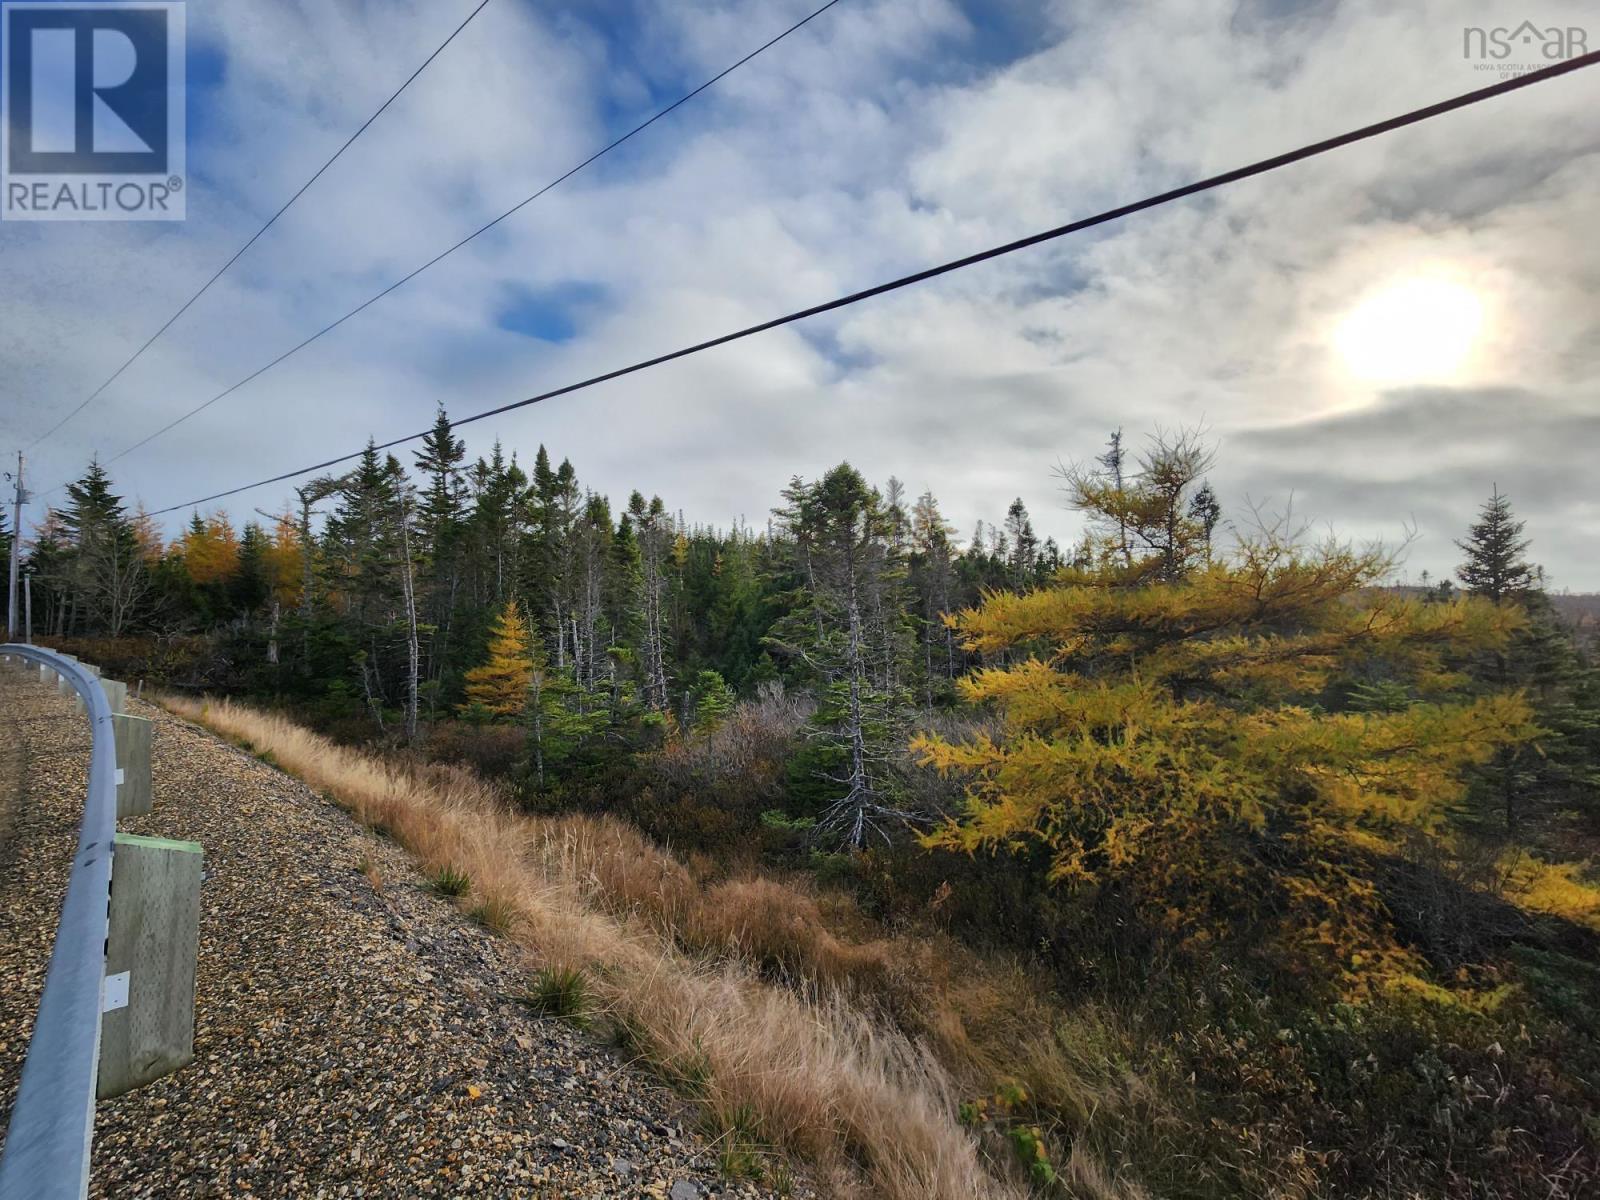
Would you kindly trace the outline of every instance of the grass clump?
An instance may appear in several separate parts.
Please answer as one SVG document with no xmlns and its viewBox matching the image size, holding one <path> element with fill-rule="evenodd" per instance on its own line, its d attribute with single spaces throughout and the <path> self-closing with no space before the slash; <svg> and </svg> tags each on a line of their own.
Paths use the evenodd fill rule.
<svg viewBox="0 0 1600 1200">
<path fill-rule="evenodd" d="M 586 1024 L 591 1005 L 586 979 L 582 970 L 562 967 L 547 967 L 535 973 L 522 1000 L 529 1009 L 542 1016 L 563 1018 L 581 1025 Z"/>
<path fill-rule="evenodd" d="M 739 1103 L 724 1112 L 708 1113 L 710 1126 L 717 1145 L 719 1171 L 728 1180 L 766 1181 L 770 1175 L 769 1160 L 772 1156 L 771 1148 L 761 1139 L 761 1115 L 749 1104 Z"/>
<path fill-rule="evenodd" d="M 471 886 L 471 879 L 467 874 L 447 864 L 438 868 L 428 876 L 428 887 L 437 895 L 448 898 L 458 898 L 467 894 Z"/>
<path fill-rule="evenodd" d="M 507 897 L 497 894 L 491 894 L 483 897 L 469 909 L 468 916 L 475 922 L 492 933 L 505 934 L 510 932 L 515 922 L 517 911 L 515 904 Z"/>
</svg>

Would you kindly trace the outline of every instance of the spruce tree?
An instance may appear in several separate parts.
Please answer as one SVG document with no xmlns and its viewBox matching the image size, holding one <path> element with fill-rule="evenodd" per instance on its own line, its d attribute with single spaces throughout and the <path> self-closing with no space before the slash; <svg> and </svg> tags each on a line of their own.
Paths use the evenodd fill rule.
<svg viewBox="0 0 1600 1200">
<path fill-rule="evenodd" d="M 1205 482 L 1190 500 L 1189 515 L 1202 531 L 1205 557 L 1207 561 L 1211 561 L 1213 550 L 1213 538 L 1215 530 L 1221 519 L 1221 507 L 1217 497 L 1209 482 Z"/>
<path fill-rule="evenodd" d="M 437 555 L 443 542 L 460 522 L 462 509 L 461 469 L 466 455 L 465 440 L 455 437 L 446 410 L 440 405 L 434 426 L 422 439 L 422 449 L 414 454 L 415 466 L 428 478 L 418 506 L 417 531 L 423 543 L 419 550 L 430 555 Z"/>
<path fill-rule="evenodd" d="M 1468 556 L 1457 572 L 1468 591 L 1487 599 L 1516 606 L 1524 621 L 1505 647 L 1479 658 L 1473 671 L 1484 688 L 1520 690 L 1530 701 L 1541 734 L 1529 744 L 1503 748 L 1480 770 L 1480 794 L 1498 808 L 1506 832 L 1537 838 L 1548 814 L 1594 805 L 1600 794 L 1600 696 L 1594 672 L 1579 653 L 1570 630 L 1563 626 L 1540 585 L 1543 570 L 1525 558 L 1532 541 L 1525 534 L 1525 523 L 1514 518 L 1509 499 L 1495 488 L 1465 540 L 1456 543 Z"/>
<path fill-rule="evenodd" d="M 799 587 L 792 593 L 792 609 L 774 625 L 767 647 L 817 682 L 819 694 L 807 750 L 795 758 L 796 792 L 818 803 L 817 833 L 859 849 L 870 835 L 886 837 L 906 816 L 895 800 L 896 786 L 889 767 L 890 748 L 902 745 L 903 687 L 910 642 L 901 584 L 904 572 L 891 544 L 892 527 L 880 493 L 846 462 L 810 486 L 796 477 L 785 491 L 786 506 L 775 511 L 790 535 Z"/>
<path fill-rule="evenodd" d="M 1523 557 L 1532 542 L 1523 535 L 1524 522 L 1514 519 L 1508 497 L 1499 493 L 1497 486 L 1481 508 L 1479 520 L 1470 527 L 1467 540 L 1455 543 L 1468 557 L 1458 569 L 1458 575 L 1469 592 L 1497 602 L 1522 596 L 1537 587 L 1538 570 Z"/>
<path fill-rule="evenodd" d="M 1008 564 L 1009 582 L 1014 590 L 1023 590 L 1031 583 L 1036 565 L 1038 552 L 1038 541 L 1022 498 L 1018 497 L 1010 504 L 1004 526 L 1009 546 Z"/>
<path fill-rule="evenodd" d="M 121 499 L 111 491 L 110 477 L 95 459 L 81 479 L 67 486 L 69 504 L 58 516 L 71 549 L 65 587 L 75 616 L 85 619 L 86 631 L 120 636 L 144 604 L 151 587 L 150 572 Z"/>
</svg>

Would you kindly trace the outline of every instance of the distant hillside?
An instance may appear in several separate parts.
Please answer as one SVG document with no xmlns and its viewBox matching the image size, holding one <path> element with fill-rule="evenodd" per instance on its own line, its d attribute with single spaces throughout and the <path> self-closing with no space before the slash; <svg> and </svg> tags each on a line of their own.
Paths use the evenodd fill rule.
<svg viewBox="0 0 1600 1200">
<path fill-rule="evenodd" d="M 1549 599 L 1553 607 L 1565 622 L 1577 630 L 1582 638 L 1592 638 L 1600 635 L 1600 593 L 1548 593 Z M 1422 595 L 1427 589 L 1414 585 L 1395 585 L 1385 590 L 1404 595 Z"/>
<path fill-rule="evenodd" d="M 1550 599 L 1553 605 L 1565 620 L 1580 630 L 1592 634 L 1600 631 L 1600 593 L 1551 594 Z"/>
</svg>

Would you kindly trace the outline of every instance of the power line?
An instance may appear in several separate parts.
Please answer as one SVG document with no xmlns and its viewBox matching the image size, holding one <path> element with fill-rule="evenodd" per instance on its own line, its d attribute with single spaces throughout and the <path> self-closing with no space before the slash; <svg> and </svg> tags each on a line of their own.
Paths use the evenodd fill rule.
<svg viewBox="0 0 1600 1200">
<path fill-rule="evenodd" d="M 54 434 L 99 396 L 135 362 L 250 249 L 394 102 L 486 7 L 491 0 L 482 0 L 477 6 L 397 89 L 350 136 L 339 148 L 183 305 L 89 396 L 29 446 L 29 451 Z"/>
<path fill-rule="evenodd" d="M 1600 63 L 1599 50 L 1489 86 L 1091 216 L 929 268 L 801 310 L 504 405 L 451 422 L 452 429 L 584 389 L 853 304 L 1083 230 L 1256 176 Z M 359 458 L 365 450 L 359 450 L 156 511 L 150 515 L 161 515 L 221 499 L 258 487 L 290 479 Z M 383 451 L 425 437 L 432 428 L 378 444 L 375 448 Z"/>
<path fill-rule="evenodd" d="M 321 338 L 504 221 L 554 188 L 717 83 L 722 79 L 800 29 L 841 1 L 829 0 L 805 17 L 631 129 L 516 204 L 357 306 L 219 393 L 111 457 L 107 462 L 112 463 L 139 449 L 248 384 Z"/>
</svg>

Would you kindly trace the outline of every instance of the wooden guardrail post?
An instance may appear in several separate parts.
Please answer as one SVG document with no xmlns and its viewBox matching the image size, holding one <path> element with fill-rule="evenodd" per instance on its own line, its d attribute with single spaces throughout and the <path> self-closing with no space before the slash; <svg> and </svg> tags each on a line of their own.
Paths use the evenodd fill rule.
<svg viewBox="0 0 1600 1200">
<path fill-rule="evenodd" d="M 194 1000 L 203 855 L 200 845 L 117 833 L 114 849 L 97 1094 L 102 1099 L 120 1095 L 182 1068 L 193 1060 Z"/>
<path fill-rule="evenodd" d="M 128 685 L 124 682 L 102 677 L 101 686 L 106 695 L 110 707 L 113 714 L 125 713 L 128 690 Z"/>
<path fill-rule="evenodd" d="M 148 814 L 152 808 L 153 789 L 152 780 L 152 723 L 148 719 L 117 712 L 112 718 L 117 771 L 117 817 L 119 821 L 127 817 Z"/>
<path fill-rule="evenodd" d="M 100 668 L 92 664 L 84 663 L 80 663 L 98 682 L 101 677 Z M 88 712 L 86 703 L 82 695 L 77 695 L 75 691 L 76 701 L 75 701 L 78 713 L 84 713 Z"/>
</svg>

